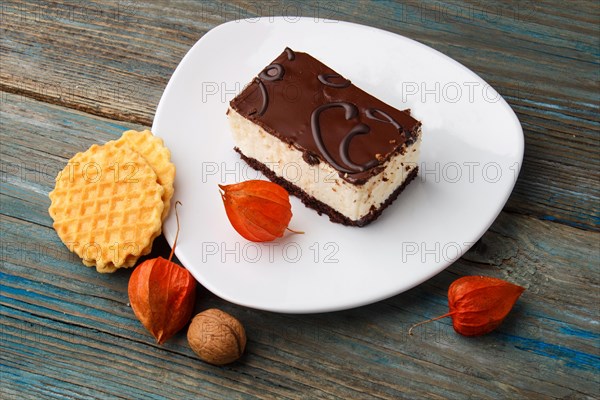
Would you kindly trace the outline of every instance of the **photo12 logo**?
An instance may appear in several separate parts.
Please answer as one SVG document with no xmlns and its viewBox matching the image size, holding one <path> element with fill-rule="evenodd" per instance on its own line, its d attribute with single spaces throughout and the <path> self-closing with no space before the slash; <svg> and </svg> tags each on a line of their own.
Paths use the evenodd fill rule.
<svg viewBox="0 0 600 400">
<path fill-rule="evenodd" d="M 340 262 L 339 258 L 340 246 L 337 242 L 315 242 L 308 244 L 303 244 L 296 242 L 289 242 L 285 243 L 271 242 L 258 243 L 250 242 L 243 243 L 237 242 L 233 243 L 219 242 L 204 242 L 201 244 L 202 250 L 202 263 L 216 262 L 221 263 L 276 263 L 299 263 L 301 260 L 317 264 L 321 263 L 328 264 L 336 264 Z"/>
<path fill-rule="evenodd" d="M 64 169 L 60 171 L 57 177 L 57 181 L 63 179 L 73 182 L 81 177 L 85 183 L 95 183 L 100 181 L 106 173 L 116 182 L 135 183 L 140 182 L 136 176 L 139 169 L 138 165 L 134 162 L 125 162 L 123 163 L 115 162 L 104 168 L 97 162 L 90 162 L 82 163 L 69 161 Z M 62 176 L 66 173 L 66 177 Z"/>
<path fill-rule="evenodd" d="M 217 180 L 220 182 L 237 182 L 260 179 L 263 177 L 262 173 L 252 168 L 245 162 L 218 162 L 206 161 L 201 163 L 200 168 L 200 179 L 202 183 L 206 183 L 212 180 Z M 334 170 L 328 171 L 323 169 L 318 166 L 312 166 L 306 168 L 295 162 L 265 162 L 264 164 L 277 175 L 294 184 L 301 181 L 308 181 L 316 183 L 334 183 L 338 177 L 338 173 Z"/>
<path fill-rule="evenodd" d="M 261 0 L 259 1 L 252 1 L 235 4 L 232 2 L 209 2 L 205 1 L 201 2 L 201 18 L 206 21 L 214 21 L 215 18 L 225 21 L 231 21 L 251 23 L 256 23 L 261 19 L 265 20 L 272 24 L 278 16 L 287 23 L 295 23 L 299 22 L 301 18 L 310 18 L 313 23 L 336 23 L 340 16 L 340 2 L 334 0 L 308 1 L 310 2 L 275 0 Z"/>
<path fill-rule="evenodd" d="M 40 184 L 53 184 L 57 175 L 60 171 L 60 167 L 50 163 L 46 163 L 35 161 L 22 161 L 18 162 L 4 161 L 0 161 L 0 182 L 4 183 L 13 182 L 26 182 Z"/>
<path fill-rule="evenodd" d="M 242 90 L 245 84 L 238 81 L 234 82 L 222 81 L 218 82 L 214 81 L 202 81 L 200 90 L 202 103 L 214 102 L 227 103 L 234 99 Z M 287 103 L 297 103 L 302 97 L 302 87 L 300 83 L 292 81 L 269 86 L 265 88 L 268 98 L 278 98 Z M 260 91 L 249 93 L 246 99 L 251 102 L 256 100 L 260 100 L 262 95 Z"/>
<path fill-rule="evenodd" d="M 119 104 L 123 104 L 134 100 L 142 95 L 141 90 L 143 86 L 129 83 L 124 84 L 120 82 L 102 83 L 110 79 L 103 77 L 101 73 L 94 82 L 74 81 L 57 81 L 47 80 L 40 82 L 33 79 L 25 79 L 24 77 L 15 75 L 7 75 L 6 80 L 11 83 L 12 88 L 11 92 L 3 92 L 0 96 L 0 102 L 13 104 L 16 103 L 27 103 L 34 102 L 40 99 L 52 99 L 52 101 L 62 104 L 67 104 L 79 101 L 82 99 L 100 101 Z"/>
<path fill-rule="evenodd" d="M 425 103 L 429 102 L 440 103 L 448 103 L 452 104 L 462 102 L 474 103 L 481 101 L 488 103 L 495 103 L 501 100 L 501 95 L 489 84 L 482 82 L 473 81 L 455 82 L 457 81 L 443 82 L 438 81 L 432 82 L 428 81 L 414 82 L 407 81 L 402 83 L 401 88 L 401 98 L 403 103 L 414 102 L 418 102 Z"/>
<path fill-rule="evenodd" d="M 395 12 L 394 19 L 405 23 L 414 22 L 419 22 L 425 25 L 436 24 L 462 23 L 466 24 L 481 23 L 496 24 L 502 21 L 511 21 L 524 22 L 530 20 L 534 15 L 536 11 L 536 2 L 523 0 L 506 4 L 499 2 L 476 2 L 472 3 L 464 2 L 425 2 L 410 0 L 402 2 L 395 7 Z"/>
<path fill-rule="evenodd" d="M 0 11 L 1 21 L 14 24 L 31 23 L 41 23 L 57 21 L 68 22 L 134 22 L 139 12 L 137 3 L 132 0 L 117 0 L 106 2 L 98 2 L 78 0 L 73 0 L 60 3 L 42 2 L 21 2 L 13 4 L 10 2 L 3 2 L 0 6 Z"/>
<path fill-rule="evenodd" d="M 485 162 L 475 161 L 464 161 L 460 162 L 450 161 L 448 162 L 423 162 L 419 163 L 419 176 L 422 182 L 439 183 L 443 182 L 452 184 L 459 183 L 477 183 L 494 184 L 507 179 L 516 182 L 520 169 L 520 162 L 512 162 L 509 164 L 504 164 L 494 161 Z"/>
<path fill-rule="evenodd" d="M 447 242 L 443 243 L 439 242 L 403 242 L 401 245 L 401 258 L 403 263 L 413 263 L 418 264 L 432 262 L 434 263 L 447 262 L 451 263 L 459 259 L 463 253 L 471 247 L 475 242 L 465 242 L 461 243 L 455 242 Z"/>
<path fill-rule="evenodd" d="M 1 241 L 0 245 L 2 252 L 0 259 L 3 263 L 22 263 L 26 264 L 31 263 L 52 263 L 58 260 L 66 260 L 75 263 L 80 262 L 80 258 L 76 254 L 65 251 L 62 243 L 53 242 L 49 243 L 39 243 L 33 241 Z"/>
</svg>

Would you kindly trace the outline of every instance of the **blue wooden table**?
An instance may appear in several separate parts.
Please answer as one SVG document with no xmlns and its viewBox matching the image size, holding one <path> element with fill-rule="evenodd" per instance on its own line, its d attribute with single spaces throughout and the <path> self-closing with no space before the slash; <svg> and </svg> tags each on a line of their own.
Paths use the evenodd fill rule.
<svg viewBox="0 0 600 400">
<path fill-rule="evenodd" d="M 1 2 L 0 37 L 1 254 L 0 279 L 0 399 L 169 398 L 329 398 L 352 399 L 381 398 L 531 398 L 600 399 L 600 187 L 600 74 L 600 7 L 597 1 L 437 2 L 346 1 L 242 1 L 227 3 L 200 1 L 112 1 L 106 2 L 11 0 Z M 460 61 L 495 87 L 517 113 L 525 132 L 526 150 L 521 175 L 505 208 L 488 232 L 464 257 L 443 272 L 410 291 L 378 303 L 346 311 L 312 315 L 288 315 L 258 311 L 228 303 L 200 287 L 196 310 L 217 307 L 234 315 L 247 327 L 248 345 L 242 360 L 223 368 L 201 362 L 188 347 L 184 333 L 158 346 L 136 319 L 128 304 L 127 285 L 130 269 L 104 276 L 86 267 L 59 242 L 47 210 L 55 176 L 74 153 L 118 137 L 124 130 L 151 127 L 156 105 L 175 67 L 189 48 L 212 27 L 229 20 L 284 14 L 344 20 L 373 26 L 411 37 Z M 501 328 L 486 336 L 467 338 L 454 333 L 449 319 L 436 321 L 407 336 L 409 325 L 447 312 L 447 287 L 459 276 L 478 274 L 499 277 L 527 288 Z M 169 254 L 163 237 L 156 240 L 152 256 Z"/>
</svg>

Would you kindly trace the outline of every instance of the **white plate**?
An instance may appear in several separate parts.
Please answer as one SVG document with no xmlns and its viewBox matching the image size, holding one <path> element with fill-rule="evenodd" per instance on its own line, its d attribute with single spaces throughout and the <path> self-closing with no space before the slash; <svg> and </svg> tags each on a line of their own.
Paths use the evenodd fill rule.
<svg viewBox="0 0 600 400">
<path fill-rule="evenodd" d="M 175 198 L 184 204 L 179 208 L 182 225 L 176 255 L 203 286 L 226 300 L 253 308 L 290 313 L 309 313 L 346 309 L 378 301 L 410 289 L 446 268 L 482 236 L 500 212 L 515 184 L 524 151 L 522 128 L 513 111 L 494 89 L 470 70 L 444 55 L 420 43 L 392 33 L 355 24 L 306 18 L 301 19 L 268 18 L 226 23 L 208 32 L 191 48 L 175 71 L 159 103 L 153 126 L 154 133 L 165 140 L 177 169 Z M 238 182 L 260 176 L 238 158 L 225 115 L 230 100 L 265 66 L 287 47 L 309 53 L 350 79 L 353 83 L 397 108 L 410 108 L 423 125 L 423 141 L 419 176 L 382 215 L 375 223 L 363 228 L 353 228 L 331 223 L 293 197 L 291 228 L 306 231 L 304 235 L 288 234 L 281 240 L 266 244 L 249 243 L 235 232 L 226 216 L 216 184 Z M 172 212 L 164 227 L 166 238 L 172 246 L 177 226 Z"/>
</svg>

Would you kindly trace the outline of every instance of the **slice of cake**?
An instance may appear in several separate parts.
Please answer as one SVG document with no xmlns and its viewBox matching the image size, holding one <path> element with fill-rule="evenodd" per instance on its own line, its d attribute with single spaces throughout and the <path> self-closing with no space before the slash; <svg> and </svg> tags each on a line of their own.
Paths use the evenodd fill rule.
<svg viewBox="0 0 600 400">
<path fill-rule="evenodd" d="M 257 75 L 231 103 L 227 113 L 234 137 L 235 149 L 248 164 L 301 199 L 305 205 L 329 216 L 331 221 L 354 226 L 363 226 L 375 220 L 417 174 L 417 164 L 421 139 L 421 123 L 410 116 L 409 111 L 401 111 L 390 106 L 355 86 L 351 82 L 308 54 L 287 49 Z"/>
</svg>

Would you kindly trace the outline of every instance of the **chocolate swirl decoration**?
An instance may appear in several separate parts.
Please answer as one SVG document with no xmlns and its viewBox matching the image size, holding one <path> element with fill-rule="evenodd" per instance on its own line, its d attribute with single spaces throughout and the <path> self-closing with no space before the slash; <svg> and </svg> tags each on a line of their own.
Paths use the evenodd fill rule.
<svg viewBox="0 0 600 400">
<path fill-rule="evenodd" d="M 349 154 L 349 146 L 352 139 L 357 135 L 367 134 L 371 130 L 367 125 L 360 123 L 354 126 L 346 135 L 341 142 L 339 148 L 340 156 L 346 167 L 339 164 L 333 158 L 326 148 L 322 138 L 319 118 L 321 113 L 329 108 L 340 107 L 344 109 L 345 113 L 345 119 L 349 120 L 358 116 L 358 109 L 354 104 L 346 102 L 332 102 L 321 105 L 312 111 L 311 118 L 311 127 L 314 140 L 320 152 L 326 160 L 340 172 L 351 173 L 362 172 L 379 164 L 377 160 L 372 160 L 362 165 L 357 164 L 351 161 Z"/>
<path fill-rule="evenodd" d="M 262 103 L 261 108 L 258 112 L 259 117 L 264 114 L 268 106 L 269 100 L 268 94 L 265 86 L 261 79 L 263 79 L 267 81 L 274 81 L 283 79 L 284 73 L 285 75 L 285 70 L 281 64 L 276 63 L 272 63 L 261 71 L 259 75 L 259 79 L 255 77 L 254 82 L 258 84 L 262 95 Z M 271 71 L 275 71 L 275 74 L 272 74 Z"/>
<path fill-rule="evenodd" d="M 273 63 L 263 69 L 259 75 L 260 78 L 269 81 L 282 80 L 285 73 L 285 70 L 282 65 L 277 63 Z M 272 75 L 271 71 L 276 71 L 276 73 Z"/>
<path fill-rule="evenodd" d="M 258 115 L 261 116 L 264 114 L 268 106 L 268 94 L 265 86 L 263 82 L 259 79 L 255 78 L 255 80 L 254 80 L 258 85 L 260 89 L 262 96 L 262 103 L 261 108 L 258 112 Z"/>
<path fill-rule="evenodd" d="M 349 146 L 352 139 L 357 135 L 361 135 L 366 134 L 370 131 L 370 127 L 363 123 L 359 123 L 350 130 L 344 138 L 340 144 L 339 151 L 342 159 L 346 165 L 350 167 L 357 172 L 361 172 L 376 166 L 380 163 L 376 159 L 372 160 L 362 165 L 356 164 L 350 160 L 349 155 Z"/>
<path fill-rule="evenodd" d="M 368 108 L 365 113 L 366 114 L 368 118 L 376 120 L 382 122 L 387 122 L 392 124 L 396 129 L 401 130 L 402 126 L 389 115 L 383 111 L 379 109 L 375 108 Z M 381 114 L 382 116 L 386 118 L 387 119 L 382 119 L 376 116 L 375 113 Z"/>
<path fill-rule="evenodd" d="M 295 58 L 295 54 L 293 50 L 288 47 L 286 47 L 284 51 L 286 52 L 288 60 L 291 61 L 293 61 Z"/>
<path fill-rule="evenodd" d="M 344 78 L 337 74 L 319 74 L 318 77 L 319 81 L 325 85 L 328 86 L 336 88 L 344 88 L 350 86 L 351 84 L 350 80 Z M 344 81 L 338 83 L 332 82 L 329 80 L 333 78 L 339 78 L 344 79 Z"/>
</svg>

